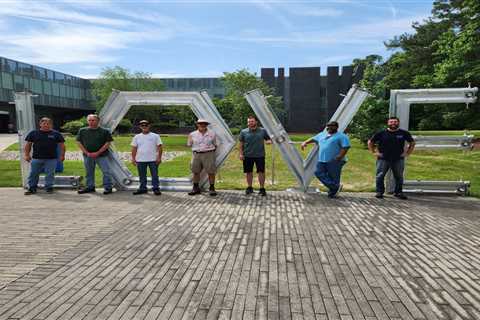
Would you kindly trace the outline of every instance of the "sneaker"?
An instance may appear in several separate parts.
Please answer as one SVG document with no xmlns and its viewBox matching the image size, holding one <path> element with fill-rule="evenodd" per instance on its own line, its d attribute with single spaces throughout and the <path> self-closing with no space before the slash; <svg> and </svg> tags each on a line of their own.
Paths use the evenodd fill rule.
<svg viewBox="0 0 480 320">
<path fill-rule="evenodd" d="M 214 187 L 212 186 L 210 186 L 209 191 L 209 195 L 212 196 L 216 196 L 217 194 L 217 193 Z"/>
<path fill-rule="evenodd" d="M 95 188 L 81 188 L 83 189 L 79 189 L 77 192 L 78 194 L 82 194 L 95 192 Z"/>
<path fill-rule="evenodd" d="M 32 188 L 28 188 L 24 193 L 24 195 L 31 195 L 36 193 L 37 192 L 36 189 Z"/>
<path fill-rule="evenodd" d="M 133 195 L 136 195 L 145 194 L 149 191 L 145 190 L 137 190 L 133 192 Z"/>
<path fill-rule="evenodd" d="M 110 188 L 106 189 L 105 188 L 103 194 L 106 195 L 113 193 L 113 190 Z"/>
<path fill-rule="evenodd" d="M 259 194 L 264 197 L 265 196 L 267 195 L 265 188 L 260 188 L 259 190 Z"/>
<path fill-rule="evenodd" d="M 47 188 L 46 191 L 47 194 L 52 194 L 53 192 L 53 188 Z"/>
<path fill-rule="evenodd" d="M 393 197 L 395 197 L 402 200 L 407 200 L 408 198 L 405 194 L 401 193 L 397 193 L 393 195 L 395 196 Z"/>
<path fill-rule="evenodd" d="M 156 190 L 153 190 L 154 195 L 158 195 L 156 196 L 161 195 L 161 191 L 158 189 L 154 189 Z"/>
<path fill-rule="evenodd" d="M 248 195 L 253 193 L 254 192 L 253 187 L 247 187 L 245 191 L 245 194 Z"/>
<path fill-rule="evenodd" d="M 344 185 L 340 184 L 338 189 L 335 191 L 331 193 L 328 194 L 329 198 L 337 198 L 339 193 L 342 191 L 343 187 L 343 186 Z"/>
<path fill-rule="evenodd" d="M 196 195 L 201 193 L 201 192 L 200 188 L 193 188 L 192 191 L 191 191 L 187 194 L 191 196 Z"/>
<path fill-rule="evenodd" d="M 379 199 L 383 199 L 384 198 L 383 193 L 377 192 L 375 195 L 375 197 Z"/>
</svg>

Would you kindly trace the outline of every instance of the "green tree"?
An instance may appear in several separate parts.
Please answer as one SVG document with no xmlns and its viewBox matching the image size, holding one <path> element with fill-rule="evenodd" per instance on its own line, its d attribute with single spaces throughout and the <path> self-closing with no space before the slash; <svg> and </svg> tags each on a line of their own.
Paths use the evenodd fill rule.
<svg viewBox="0 0 480 320">
<path fill-rule="evenodd" d="M 274 89 L 270 88 L 262 79 L 258 78 L 256 74 L 250 72 L 246 69 L 242 69 L 231 73 L 225 72 L 221 79 L 225 85 L 226 91 L 226 96 L 220 100 L 216 100 L 216 105 L 222 115 L 231 127 L 240 127 L 245 126 L 248 115 L 253 114 L 253 111 L 244 97 L 244 94 L 255 89 L 260 89 L 267 100 L 272 109 L 280 120 L 282 122 L 285 118 L 285 109 L 282 100 L 282 98 L 274 95 Z"/>
<path fill-rule="evenodd" d="M 114 89 L 121 91 L 163 91 L 165 87 L 162 81 L 158 79 L 152 79 L 151 74 L 144 72 L 131 72 L 127 69 L 117 66 L 116 66 L 112 68 L 108 67 L 104 68 L 99 78 L 94 80 L 92 84 L 93 86 L 93 92 L 96 98 L 96 105 L 97 111 L 100 111 L 103 107 Z"/>
</svg>

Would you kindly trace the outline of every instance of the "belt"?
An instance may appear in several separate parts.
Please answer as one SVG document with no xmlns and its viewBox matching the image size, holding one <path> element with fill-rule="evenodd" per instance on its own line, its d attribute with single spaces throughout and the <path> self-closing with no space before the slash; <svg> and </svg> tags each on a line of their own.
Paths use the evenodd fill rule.
<svg viewBox="0 0 480 320">
<path fill-rule="evenodd" d="M 217 149 L 212 149 L 214 150 L 202 151 L 193 151 L 193 152 L 198 154 L 205 153 L 213 152 Z"/>
</svg>

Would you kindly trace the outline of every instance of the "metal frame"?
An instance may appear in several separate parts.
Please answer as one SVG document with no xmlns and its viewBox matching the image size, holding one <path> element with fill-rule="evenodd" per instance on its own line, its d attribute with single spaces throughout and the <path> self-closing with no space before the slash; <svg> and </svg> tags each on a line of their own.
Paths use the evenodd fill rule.
<svg viewBox="0 0 480 320">
<path fill-rule="evenodd" d="M 20 166 L 21 166 L 22 184 L 24 188 L 28 188 L 28 176 L 30 172 L 30 163 L 24 160 L 24 148 L 26 143 L 25 140 L 26 135 L 31 131 L 36 129 L 36 122 L 33 98 L 36 96 L 29 92 L 17 92 L 14 94 L 15 104 L 19 142 Z M 54 187 L 59 188 L 78 188 L 82 177 L 76 176 L 69 176 L 55 175 Z M 38 186 L 43 187 L 45 182 L 44 177 L 40 176 Z"/>
<path fill-rule="evenodd" d="M 225 161 L 229 154 L 235 146 L 236 142 L 230 130 L 211 100 L 206 91 L 198 92 L 123 92 L 114 90 L 105 105 L 100 114 L 100 126 L 113 132 L 117 126 L 132 106 L 144 105 L 155 106 L 161 105 L 166 106 L 176 105 L 177 106 L 189 106 L 197 117 L 205 119 L 210 122 L 209 129 L 215 131 L 219 144 L 216 151 L 216 165 L 218 169 Z M 112 144 L 108 158 L 112 171 L 113 178 L 117 189 L 126 190 L 133 190 L 138 188 L 139 179 L 133 175 L 119 158 Z M 160 178 L 160 190 L 185 191 L 191 189 L 191 178 Z M 202 174 L 201 181 L 202 186 L 206 184 L 208 180 L 206 174 Z"/>
<path fill-rule="evenodd" d="M 245 94 L 245 97 L 265 129 L 281 153 L 289 168 L 296 178 L 302 191 L 306 192 L 313 178 L 318 156 L 318 146 L 315 146 L 310 152 L 305 160 L 302 157 L 298 150 L 296 149 L 283 126 L 269 105 L 265 97 L 260 90 L 256 89 Z M 354 84 L 345 97 L 330 120 L 339 122 L 339 131 L 344 131 L 347 127 L 363 102 L 369 94 L 364 90 Z"/>
<path fill-rule="evenodd" d="M 478 88 L 469 88 L 420 89 L 391 90 L 389 112 L 390 116 L 397 116 L 400 120 L 400 128 L 408 130 L 409 122 L 410 108 L 412 104 L 456 103 L 475 103 L 477 99 L 476 95 Z M 467 195 L 470 184 L 468 181 L 433 181 L 411 180 L 404 180 L 404 192 L 439 193 L 451 193 Z M 465 134 L 464 136 L 452 137 L 417 137 L 419 147 L 431 149 L 450 148 L 471 149 L 473 137 Z M 387 190 L 393 193 L 394 183 L 393 178 L 390 174 L 387 180 Z"/>
</svg>

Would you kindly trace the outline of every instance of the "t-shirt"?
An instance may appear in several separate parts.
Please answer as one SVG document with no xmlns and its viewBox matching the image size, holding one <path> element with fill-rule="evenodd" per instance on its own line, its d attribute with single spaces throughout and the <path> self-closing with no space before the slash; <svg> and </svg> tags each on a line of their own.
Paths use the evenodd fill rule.
<svg viewBox="0 0 480 320">
<path fill-rule="evenodd" d="M 76 138 L 76 140 L 82 144 L 88 152 L 97 152 L 105 143 L 113 141 L 110 131 L 106 129 L 99 127 L 95 129 L 90 128 L 86 127 L 80 129 Z M 108 148 L 107 150 L 99 156 L 104 156 L 108 154 Z"/>
<path fill-rule="evenodd" d="M 260 157 L 265 157 L 265 153 L 264 142 L 266 140 L 271 140 L 267 132 L 264 128 L 257 127 L 254 131 L 249 128 L 246 128 L 240 131 L 239 139 L 243 144 L 243 153 L 244 157 L 253 157 L 251 158 Z"/>
<path fill-rule="evenodd" d="M 162 141 L 159 135 L 155 133 L 150 132 L 146 134 L 141 133 L 134 136 L 132 140 L 131 146 L 137 147 L 136 160 L 138 162 L 151 162 L 156 161 L 158 153 L 158 146 L 162 145 Z"/>
<path fill-rule="evenodd" d="M 319 146 L 318 159 L 319 162 L 329 162 L 335 159 L 339 154 L 342 149 L 347 149 L 351 147 L 350 142 L 348 136 L 341 132 L 337 132 L 334 134 L 329 134 L 325 130 L 312 138 Z M 347 161 L 346 156 L 343 160 Z"/>
<path fill-rule="evenodd" d="M 394 131 L 390 131 L 386 129 L 375 134 L 371 139 L 373 143 L 378 145 L 378 151 L 383 154 L 380 159 L 392 161 L 402 159 L 402 155 L 405 149 L 405 141 L 409 142 L 413 142 L 413 139 L 411 135 L 408 131 L 401 129 Z"/>
<path fill-rule="evenodd" d="M 33 151 L 32 158 L 37 159 L 56 159 L 58 156 L 57 151 L 58 143 L 62 143 L 65 141 L 62 135 L 58 131 L 52 130 L 49 131 L 33 130 L 26 136 L 25 141 L 32 142 L 33 144 Z"/>
<path fill-rule="evenodd" d="M 187 145 L 192 147 L 192 151 L 201 152 L 212 151 L 216 149 L 217 142 L 216 141 L 216 134 L 212 131 L 207 129 L 207 131 L 202 134 L 201 132 L 197 130 L 189 134 Z"/>
</svg>

